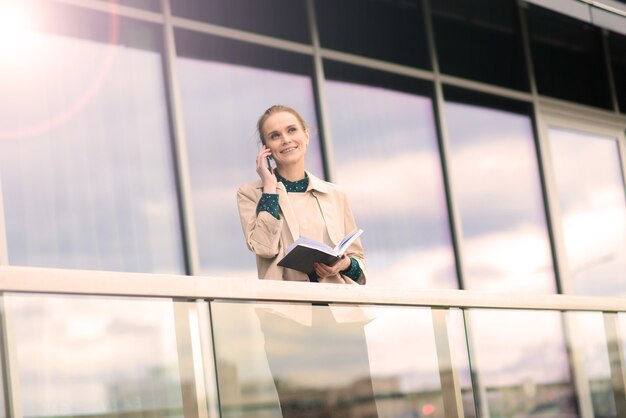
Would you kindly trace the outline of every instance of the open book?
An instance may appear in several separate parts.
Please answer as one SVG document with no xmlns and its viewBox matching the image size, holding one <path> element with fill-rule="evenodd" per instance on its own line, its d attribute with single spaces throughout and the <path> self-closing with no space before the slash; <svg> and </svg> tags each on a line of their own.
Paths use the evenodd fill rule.
<svg viewBox="0 0 626 418">
<path fill-rule="evenodd" d="M 308 274 L 314 271 L 313 264 L 317 262 L 329 265 L 336 263 L 344 254 L 350 245 L 363 233 L 363 229 L 356 229 L 345 236 L 334 249 L 323 243 L 307 237 L 301 237 L 288 247 L 283 258 L 278 263 L 279 266 L 294 269 L 302 272 Z"/>
</svg>

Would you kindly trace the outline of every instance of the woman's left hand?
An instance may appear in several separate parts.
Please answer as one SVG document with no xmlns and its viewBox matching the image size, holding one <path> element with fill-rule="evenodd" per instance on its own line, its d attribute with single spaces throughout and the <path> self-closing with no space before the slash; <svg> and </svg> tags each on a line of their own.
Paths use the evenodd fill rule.
<svg viewBox="0 0 626 418">
<path fill-rule="evenodd" d="M 349 257 L 343 256 L 338 262 L 331 266 L 325 264 L 319 263 L 314 263 L 313 267 L 314 267 L 316 273 L 319 278 L 324 278 L 336 275 L 341 271 L 348 269 L 351 265 L 351 261 Z"/>
</svg>

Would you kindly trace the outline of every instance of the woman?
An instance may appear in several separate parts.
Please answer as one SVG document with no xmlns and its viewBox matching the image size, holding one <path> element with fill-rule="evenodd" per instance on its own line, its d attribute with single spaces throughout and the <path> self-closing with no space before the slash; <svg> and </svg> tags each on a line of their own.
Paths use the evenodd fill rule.
<svg viewBox="0 0 626 418">
<path fill-rule="evenodd" d="M 256 170 L 261 180 L 240 187 L 237 195 L 239 212 L 247 245 L 256 256 L 259 279 L 337 283 L 365 284 L 363 249 L 358 238 L 348 249 L 345 256 L 333 265 L 314 264 L 314 273 L 307 275 L 298 271 L 278 266 L 286 248 L 302 235 L 312 238 L 334 247 L 346 234 L 357 228 L 345 193 L 335 185 L 321 180 L 305 170 L 305 157 L 310 137 L 310 130 L 300 114 L 292 108 L 276 104 L 266 110 L 259 120 L 257 126 L 262 146 L 256 158 Z M 275 384 L 282 416 L 286 418 L 359 416 L 355 410 L 367 411 L 366 416 L 377 417 L 369 366 L 369 362 L 363 326 L 371 319 L 358 307 L 299 304 L 257 304 L 256 312 L 264 335 L 266 356 Z M 269 157 L 275 161 L 276 168 L 272 170 L 265 161 Z M 310 376 L 316 376 L 315 383 L 310 383 Z M 343 386 L 338 381 L 347 381 Z"/>
<path fill-rule="evenodd" d="M 358 239 L 349 247 L 344 257 L 332 266 L 318 263 L 314 265 L 315 273 L 308 276 L 298 271 L 277 266 L 288 246 L 301 236 L 312 238 L 334 247 L 346 234 L 357 228 L 345 192 L 335 185 L 321 180 L 305 170 L 305 157 L 310 137 L 310 130 L 301 115 L 293 109 L 283 105 L 274 105 L 265 111 L 256 124 L 262 145 L 256 159 L 256 170 L 261 180 L 240 187 L 237 195 L 239 212 L 246 241 L 250 250 L 255 253 L 259 278 L 294 281 L 316 281 L 332 283 L 352 283 L 365 284 L 365 262 L 362 245 Z M 268 157 L 275 161 L 276 169 L 272 170 L 266 162 Z"/>
</svg>

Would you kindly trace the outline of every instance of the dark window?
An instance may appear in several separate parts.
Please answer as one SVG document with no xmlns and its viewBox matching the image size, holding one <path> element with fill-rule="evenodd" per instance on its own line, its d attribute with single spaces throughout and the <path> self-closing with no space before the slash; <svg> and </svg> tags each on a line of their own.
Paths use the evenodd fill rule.
<svg viewBox="0 0 626 418">
<path fill-rule="evenodd" d="M 611 32 L 609 35 L 609 46 L 613 73 L 615 84 L 615 88 L 618 98 L 619 108 L 622 113 L 626 113 L 626 36 Z"/>
<path fill-rule="evenodd" d="M 280 50 L 244 42 L 235 41 L 219 37 L 181 29 L 175 31 L 177 55 L 182 57 L 242 65 L 271 70 L 276 70 L 305 75 L 309 75 L 313 68 L 311 57 L 306 55 L 287 52 Z"/>
<path fill-rule="evenodd" d="M 325 78 L 329 80 L 345 82 L 380 88 L 428 97 L 431 100 L 434 94 L 433 87 L 431 82 L 415 78 L 402 76 L 398 75 L 334 61 L 330 60 L 324 60 L 324 67 Z"/>
<path fill-rule="evenodd" d="M 537 86 L 540 94 L 604 108 L 612 108 L 611 104 L 607 70 L 605 63 L 600 29 L 584 22 L 532 5 L 528 5 L 527 13 L 531 47 Z"/>
<path fill-rule="evenodd" d="M 417 0 L 316 0 L 316 14 L 322 47 L 414 67 L 430 69 L 430 63 L 425 33 L 421 1 Z"/>
<path fill-rule="evenodd" d="M 437 0 L 432 2 L 432 13 L 437 55 L 441 71 L 446 74 L 468 78 L 478 81 L 521 90 L 529 90 L 526 67 L 519 28 L 519 19 L 514 1 L 492 0 Z"/>
<path fill-rule="evenodd" d="M 176 0 L 172 2 L 173 15 L 206 22 L 285 39 L 308 43 L 310 38 L 308 21 L 305 0 L 208 0 Z"/>
</svg>

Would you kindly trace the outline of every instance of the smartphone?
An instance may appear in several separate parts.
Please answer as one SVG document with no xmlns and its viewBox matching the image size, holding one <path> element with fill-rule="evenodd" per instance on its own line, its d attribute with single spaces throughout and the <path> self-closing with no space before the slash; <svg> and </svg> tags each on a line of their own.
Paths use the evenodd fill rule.
<svg viewBox="0 0 626 418">
<path fill-rule="evenodd" d="M 273 173 L 274 172 L 275 164 L 273 160 L 270 156 L 267 156 L 266 159 L 267 169 L 268 167 L 269 171 Z"/>
</svg>

